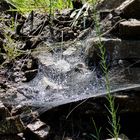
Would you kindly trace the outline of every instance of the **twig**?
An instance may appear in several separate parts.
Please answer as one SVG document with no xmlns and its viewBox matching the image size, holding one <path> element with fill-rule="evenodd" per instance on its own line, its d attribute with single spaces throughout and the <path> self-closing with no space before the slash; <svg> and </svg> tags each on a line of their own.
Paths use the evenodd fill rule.
<svg viewBox="0 0 140 140">
<path fill-rule="evenodd" d="M 68 118 L 74 110 L 87 101 L 89 99 L 86 99 L 84 100 L 76 106 L 67 114 L 66 119 L 68 119 Z"/>
</svg>

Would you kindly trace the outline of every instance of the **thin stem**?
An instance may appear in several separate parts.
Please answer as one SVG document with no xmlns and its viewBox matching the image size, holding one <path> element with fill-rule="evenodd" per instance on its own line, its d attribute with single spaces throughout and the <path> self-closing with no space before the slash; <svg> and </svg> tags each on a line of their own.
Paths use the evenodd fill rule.
<svg viewBox="0 0 140 140">
<path fill-rule="evenodd" d="M 99 41 L 98 42 L 98 47 L 101 54 L 100 56 L 101 58 L 101 65 L 103 72 L 105 76 L 105 84 L 107 95 L 107 99 L 109 103 L 109 107 L 107 107 L 108 112 L 109 111 L 111 118 L 109 116 L 109 123 L 111 124 L 112 130 L 113 131 L 109 131 L 112 136 L 113 134 L 113 138 L 114 136 L 116 140 L 118 140 L 119 131 L 120 127 L 118 126 L 120 126 L 118 121 L 117 118 L 117 110 L 115 109 L 115 105 L 114 98 L 111 94 L 111 90 L 109 77 L 108 72 L 108 67 L 106 61 L 106 49 L 102 43 L 101 34 L 99 22 L 97 15 L 97 12 L 95 6 L 97 2 L 98 1 L 93 1 L 94 5 L 93 8 L 94 6 L 94 17 L 95 25 L 96 33 L 98 37 Z"/>
</svg>

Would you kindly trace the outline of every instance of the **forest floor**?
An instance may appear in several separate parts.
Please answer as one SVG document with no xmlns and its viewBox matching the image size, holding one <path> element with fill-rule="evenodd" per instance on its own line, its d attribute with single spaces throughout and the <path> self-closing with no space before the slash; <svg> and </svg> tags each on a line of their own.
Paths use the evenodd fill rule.
<svg viewBox="0 0 140 140">
<path fill-rule="evenodd" d="M 109 127 L 107 123 L 107 113 L 105 110 L 106 98 L 104 97 L 94 98 L 82 105 L 80 101 L 75 103 L 63 105 L 57 108 L 57 107 L 42 114 L 38 114 L 40 107 L 31 107 L 30 104 L 25 106 L 15 104 L 15 97 L 20 96 L 23 98 L 17 89 L 20 83 L 27 83 L 33 80 L 37 75 L 40 67 L 38 58 L 36 57 L 36 53 L 39 46 L 46 42 L 48 46 L 51 44 L 55 44 L 60 47 L 62 43 L 66 45 L 65 51 L 72 44 L 76 42 L 85 40 L 90 36 L 96 37 L 95 28 L 95 22 L 93 18 L 93 9 L 87 5 L 81 10 L 69 9 L 65 9 L 61 11 L 57 11 L 52 17 L 48 14 L 31 11 L 28 16 L 24 16 L 17 12 L 13 11 L 9 11 L 10 5 L 4 2 L 1 2 L 0 7 L 0 119 L 1 123 L 0 130 L 0 140 L 35 140 L 33 139 L 42 140 L 93 140 L 97 134 L 95 127 L 99 128 L 102 127 L 100 139 L 108 138 L 108 131 L 105 129 Z M 123 7 L 124 12 L 120 13 L 119 7 L 116 11 L 109 10 L 100 12 L 101 37 L 107 37 L 112 39 L 114 36 L 126 40 L 136 40 L 137 43 L 132 43 L 138 51 L 137 52 L 134 59 L 127 59 L 128 65 L 137 64 L 132 66 L 139 68 L 139 63 L 135 63 L 139 60 L 139 45 L 137 45 L 140 38 L 140 27 L 138 9 L 134 1 L 132 4 L 130 2 L 128 7 Z M 116 95 L 115 101 L 119 103 L 121 109 L 120 114 L 121 131 L 120 132 L 125 134 L 132 140 L 139 140 L 140 136 L 140 128 L 139 119 L 140 115 L 139 90 L 135 89 L 128 91 L 120 92 L 121 97 Z M 54 54 L 53 49 L 48 47 L 47 52 Z M 80 65 L 76 70 L 81 72 L 84 68 Z M 96 56 L 98 62 L 98 57 L 93 52 L 91 60 Z M 80 103 L 80 107 L 71 112 L 75 106 L 79 106 Z M 125 55 L 129 54 L 126 50 L 122 50 L 123 54 L 126 51 Z M 136 82 L 139 83 L 139 75 L 138 73 Z M 135 7 L 133 14 L 128 8 L 132 9 Z M 136 20 L 129 20 L 127 19 L 132 17 Z M 97 125 L 95 126 L 93 122 L 93 118 Z M 135 26 L 131 28 L 132 22 Z M 93 64 L 88 64 L 89 68 Z M 135 78 L 129 80 L 132 82 Z M 132 102 L 134 106 L 131 107 Z M 62 48 L 58 48 L 59 51 Z"/>
</svg>

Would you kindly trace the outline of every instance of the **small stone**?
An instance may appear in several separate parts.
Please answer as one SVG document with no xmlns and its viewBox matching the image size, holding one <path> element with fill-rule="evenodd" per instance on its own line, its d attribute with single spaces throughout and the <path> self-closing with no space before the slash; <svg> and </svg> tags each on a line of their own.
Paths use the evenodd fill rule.
<svg viewBox="0 0 140 140">
<path fill-rule="evenodd" d="M 35 132 L 35 136 L 36 134 L 38 138 L 39 136 L 39 140 L 46 140 L 47 136 L 48 138 L 49 131 L 47 130 L 49 130 L 47 126 L 46 128 L 36 131 Z"/>
<path fill-rule="evenodd" d="M 38 120 L 26 126 L 32 131 L 34 131 L 38 130 L 43 127 L 47 125 L 43 122 L 39 120 Z"/>
<path fill-rule="evenodd" d="M 45 140 L 46 140 L 47 136 L 48 138 L 49 130 L 50 130 L 49 126 L 46 125 L 46 124 L 39 120 L 36 120 L 36 121 L 28 125 L 27 126 L 26 135 L 25 133 L 26 137 L 32 137 L 32 139 Z"/>
</svg>

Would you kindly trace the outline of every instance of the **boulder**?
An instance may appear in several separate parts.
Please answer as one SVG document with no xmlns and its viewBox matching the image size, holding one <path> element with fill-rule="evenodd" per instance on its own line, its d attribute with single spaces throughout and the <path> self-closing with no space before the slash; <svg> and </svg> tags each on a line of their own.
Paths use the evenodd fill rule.
<svg viewBox="0 0 140 140">
<path fill-rule="evenodd" d="M 120 6 L 115 9 L 115 12 L 119 14 L 120 14 L 120 16 L 127 19 L 130 18 L 134 18 L 139 19 L 140 17 L 139 11 L 140 7 L 140 1 L 138 0 L 127 0 L 123 2 Z"/>
<path fill-rule="evenodd" d="M 98 3 L 97 8 L 97 9 L 101 10 L 99 9 L 103 10 L 108 9 L 113 9 L 118 7 L 121 3 L 125 1 L 126 0 L 116 0 L 118 1 L 114 0 L 109 0 L 111 1 L 106 0 L 102 0 Z"/>
<path fill-rule="evenodd" d="M 99 38 L 91 38 L 87 40 L 86 45 L 85 53 L 86 57 L 86 61 L 89 67 L 90 66 L 99 65 L 99 63 L 101 59 L 100 55 L 101 57 L 101 55 L 99 47 L 100 43 Z M 113 60 L 114 58 L 115 60 L 114 56 L 116 56 L 116 57 L 118 56 L 114 55 L 116 48 L 118 48 L 120 46 L 121 42 L 121 40 L 117 38 L 116 39 L 108 38 L 101 38 L 101 42 L 104 46 L 106 49 L 106 55 L 109 55 L 109 59 Z"/>
<path fill-rule="evenodd" d="M 119 32 L 122 38 L 125 38 L 130 39 L 128 38 L 135 39 L 140 39 L 140 21 L 133 19 L 132 19 L 128 21 L 123 21 L 119 23 Z"/>
<path fill-rule="evenodd" d="M 123 40 L 116 38 L 106 38 L 102 37 L 101 39 L 101 43 L 105 48 L 107 53 L 109 60 L 132 59 L 139 59 L 140 57 L 140 41 L 138 40 Z M 100 50 L 99 48 L 100 42 L 99 38 L 91 38 L 89 39 L 88 39 L 85 45 L 86 45 L 85 53 L 87 60 L 88 63 L 97 63 L 99 62 L 101 58 L 100 57 Z"/>
<path fill-rule="evenodd" d="M 121 40 L 121 42 L 120 46 L 117 46 L 119 47 L 115 50 L 118 51 L 118 56 L 115 57 L 118 59 L 135 59 L 133 58 L 138 59 L 140 59 L 140 54 L 139 56 L 140 52 L 140 40 Z"/>
</svg>

